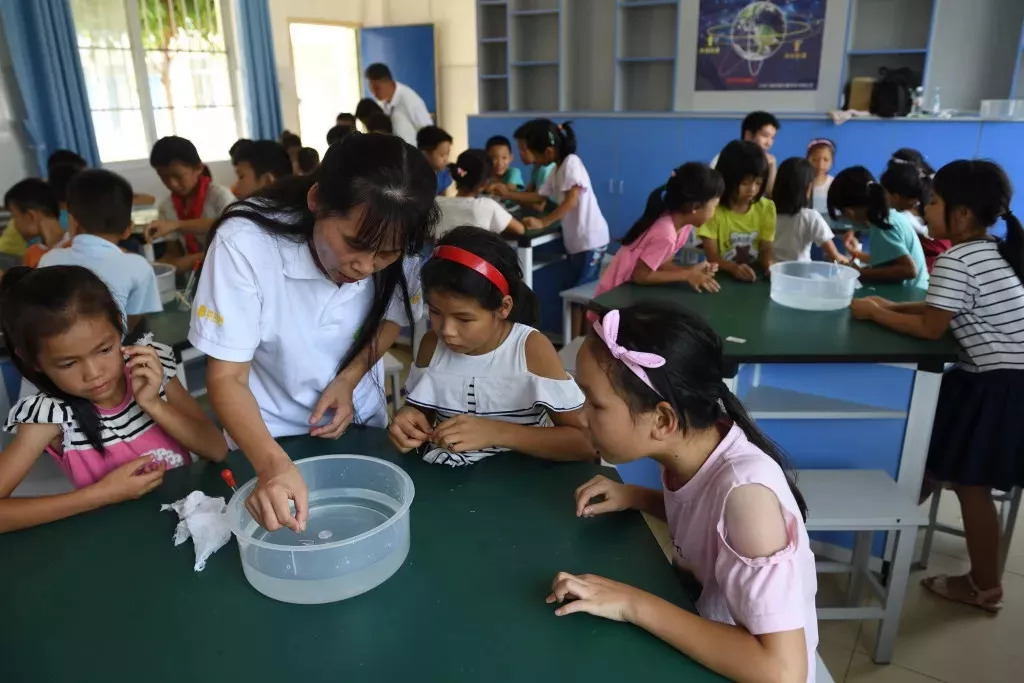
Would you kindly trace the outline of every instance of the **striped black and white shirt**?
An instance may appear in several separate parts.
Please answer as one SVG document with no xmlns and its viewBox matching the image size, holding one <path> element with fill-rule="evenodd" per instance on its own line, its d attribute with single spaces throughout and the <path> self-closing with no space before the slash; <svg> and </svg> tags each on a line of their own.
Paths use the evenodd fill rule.
<svg viewBox="0 0 1024 683">
<path fill-rule="evenodd" d="M 1003 369 L 1024 370 L 1024 285 L 998 250 L 996 243 L 991 241 L 971 241 L 954 246 L 936 258 L 926 300 L 927 305 L 954 313 L 950 328 L 960 345 L 960 365 L 964 370 L 975 372 Z"/>
</svg>

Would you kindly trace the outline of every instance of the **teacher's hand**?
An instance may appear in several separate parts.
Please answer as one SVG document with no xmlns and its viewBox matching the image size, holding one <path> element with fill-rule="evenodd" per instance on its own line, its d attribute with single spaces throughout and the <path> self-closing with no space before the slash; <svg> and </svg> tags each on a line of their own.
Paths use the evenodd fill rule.
<svg viewBox="0 0 1024 683">
<path fill-rule="evenodd" d="M 352 397 L 355 388 L 340 376 L 334 379 L 326 388 L 318 401 L 310 418 L 310 424 L 314 425 L 310 430 L 310 435 L 327 439 L 336 439 L 342 435 L 354 418 L 354 409 Z M 334 412 L 330 422 L 322 426 L 316 426 L 330 409 Z"/>
<path fill-rule="evenodd" d="M 275 531 L 285 526 L 297 533 L 305 530 L 308 517 L 308 489 L 298 469 L 291 460 L 285 456 L 276 458 L 266 467 L 257 473 L 257 484 L 246 502 L 246 507 L 254 519 L 263 527 L 269 531 Z M 289 500 L 294 501 L 294 515 L 289 505 Z"/>
</svg>

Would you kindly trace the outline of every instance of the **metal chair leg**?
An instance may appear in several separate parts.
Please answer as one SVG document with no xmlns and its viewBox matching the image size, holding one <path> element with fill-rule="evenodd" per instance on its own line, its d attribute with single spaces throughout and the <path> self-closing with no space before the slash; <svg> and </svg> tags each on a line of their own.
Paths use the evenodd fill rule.
<svg viewBox="0 0 1024 683">
<path fill-rule="evenodd" d="M 917 567 L 921 569 L 926 569 L 928 564 L 929 559 L 936 527 L 942 489 L 938 488 L 933 492 L 929 515 L 929 523 L 925 531 L 920 557 L 917 563 Z"/>
<path fill-rule="evenodd" d="M 856 531 L 855 536 L 855 541 L 853 550 L 852 567 L 846 600 L 846 605 L 852 607 L 857 605 L 862 591 L 863 581 L 869 569 L 873 531 Z"/>
<path fill-rule="evenodd" d="M 1008 504 L 1004 501 L 1001 505 L 1001 513 L 1005 507 L 1005 515 L 1003 515 L 1003 530 L 1000 541 L 1000 553 L 999 568 L 1000 578 L 1004 573 L 1006 564 L 1013 535 L 1015 524 L 1021 503 L 1022 493 L 1022 487 L 1014 487 L 1009 494 L 1010 498 Z"/>
</svg>

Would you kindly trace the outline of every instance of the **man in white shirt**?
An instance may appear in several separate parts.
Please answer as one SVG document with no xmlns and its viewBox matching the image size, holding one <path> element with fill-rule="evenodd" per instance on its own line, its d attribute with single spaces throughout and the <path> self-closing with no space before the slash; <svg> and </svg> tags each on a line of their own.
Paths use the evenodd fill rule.
<svg viewBox="0 0 1024 683">
<path fill-rule="evenodd" d="M 395 81 L 387 64 L 375 63 L 366 68 L 365 74 L 371 93 L 386 114 L 391 118 L 393 133 L 409 144 L 416 146 L 416 134 L 421 128 L 434 123 L 422 98 L 409 86 Z"/>
</svg>

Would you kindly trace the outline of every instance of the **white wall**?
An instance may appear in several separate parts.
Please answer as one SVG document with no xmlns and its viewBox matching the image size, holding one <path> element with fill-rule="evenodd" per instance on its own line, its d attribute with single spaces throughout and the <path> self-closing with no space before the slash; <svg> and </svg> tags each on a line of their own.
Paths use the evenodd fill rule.
<svg viewBox="0 0 1024 683">
<path fill-rule="evenodd" d="M 431 23 L 435 25 L 438 92 L 438 124 L 455 137 L 454 150 L 459 151 L 468 145 L 467 116 L 477 112 L 477 70 L 475 2 L 471 0 L 269 0 L 271 21 L 285 127 L 294 130 L 299 130 L 297 99 L 288 26 L 289 21 L 340 23 L 364 26 L 380 26 Z M 321 136 L 327 131 L 310 131 L 306 135 Z"/>
</svg>

